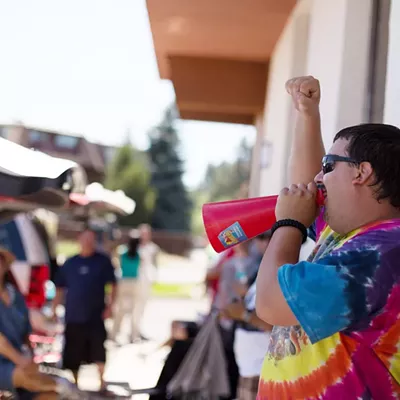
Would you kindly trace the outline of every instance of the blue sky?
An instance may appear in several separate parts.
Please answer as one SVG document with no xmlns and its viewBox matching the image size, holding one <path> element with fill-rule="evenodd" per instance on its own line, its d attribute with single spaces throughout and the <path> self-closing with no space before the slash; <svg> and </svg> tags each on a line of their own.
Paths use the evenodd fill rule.
<svg viewBox="0 0 400 400">
<path fill-rule="evenodd" d="M 159 120 L 163 110 L 175 97 L 171 83 L 159 79 L 145 4 L 145 0 L 0 0 L 0 123 L 18 121 L 35 126 L 82 134 L 91 140 L 109 144 L 121 144 L 129 129 L 133 143 L 144 150 L 147 146 L 146 131 Z M 254 127 L 187 121 L 179 124 L 182 141 L 182 154 L 186 162 L 185 182 L 191 186 L 197 185 L 202 177 L 208 162 L 216 163 L 233 158 L 237 147 L 243 137 L 254 143 Z"/>
</svg>

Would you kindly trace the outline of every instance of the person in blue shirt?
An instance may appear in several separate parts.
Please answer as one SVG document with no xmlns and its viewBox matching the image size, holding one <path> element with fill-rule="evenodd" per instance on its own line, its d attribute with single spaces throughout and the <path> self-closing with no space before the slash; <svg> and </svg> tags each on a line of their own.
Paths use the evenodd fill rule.
<svg viewBox="0 0 400 400">
<path fill-rule="evenodd" d="M 114 316 L 114 322 L 113 331 L 111 338 L 115 341 L 120 331 L 121 325 L 123 320 L 126 316 L 130 318 L 131 334 L 131 342 L 134 342 L 139 336 L 139 324 L 140 318 L 138 318 L 135 312 L 137 303 L 138 289 L 139 291 L 138 280 L 140 265 L 140 258 L 138 250 L 140 241 L 139 238 L 133 237 L 128 240 L 127 250 L 122 253 L 120 257 L 120 269 L 121 275 L 118 283 L 118 287 L 115 311 Z"/>
<path fill-rule="evenodd" d="M 24 352 L 24 347 L 29 344 L 28 337 L 31 331 L 31 327 L 29 319 L 29 313 L 23 296 L 19 291 L 10 271 L 10 266 L 14 260 L 14 255 L 4 248 L 0 248 L 0 392 L 10 392 L 17 396 L 16 398 L 23 400 L 40 399 L 47 399 L 49 400 L 58 398 L 59 385 L 56 380 L 39 372 L 38 368 L 33 362 L 31 352 Z"/>
<path fill-rule="evenodd" d="M 112 262 L 108 256 L 96 251 L 96 239 L 94 231 L 88 228 L 79 235 L 79 241 L 81 249 L 79 254 L 67 260 L 59 270 L 56 279 L 57 292 L 53 304 L 53 315 L 65 297 L 65 340 L 63 356 L 63 367 L 73 373 L 76 385 L 78 382 L 78 374 L 81 365 L 96 363 L 99 370 L 101 389 L 104 389 L 104 374 L 106 358 L 105 343 L 107 336 L 104 320 L 111 317 L 115 294 L 116 279 Z M 106 301 L 106 288 L 111 288 L 107 296 L 109 301 Z"/>
</svg>

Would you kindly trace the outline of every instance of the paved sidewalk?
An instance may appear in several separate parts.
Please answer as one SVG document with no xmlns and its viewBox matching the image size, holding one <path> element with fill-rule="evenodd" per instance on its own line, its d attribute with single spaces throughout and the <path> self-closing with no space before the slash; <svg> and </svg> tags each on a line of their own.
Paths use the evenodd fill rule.
<svg viewBox="0 0 400 400">
<path fill-rule="evenodd" d="M 204 298 L 199 299 L 175 298 L 153 298 L 149 302 L 144 315 L 142 333 L 151 340 L 139 344 L 127 345 L 120 347 L 110 347 L 108 353 L 108 360 L 106 374 L 106 380 L 111 381 L 129 382 L 132 388 L 137 389 L 153 387 L 156 383 L 169 349 L 159 350 L 159 345 L 170 337 L 170 325 L 173 320 L 196 320 L 199 313 L 209 312 L 208 300 Z M 207 258 L 203 250 L 194 250 L 189 258 L 167 257 L 159 268 L 157 276 L 157 282 L 178 284 L 197 283 L 204 282 L 207 265 Z M 80 375 L 80 388 L 88 390 L 97 390 L 99 384 L 95 365 L 82 368 Z M 147 395 L 136 395 L 134 399 L 148 399 Z"/>
<path fill-rule="evenodd" d="M 155 385 L 162 367 L 164 359 L 168 353 L 167 349 L 160 351 L 156 351 L 159 345 L 169 337 L 169 333 L 171 321 L 175 319 L 189 320 L 193 320 L 197 319 L 198 313 L 203 313 L 208 311 L 208 301 L 205 299 L 200 300 L 161 298 L 154 298 L 149 303 L 144 317 L 143 326 L 143 334 L 151 340 L 140 344 L 127 345 L 122 347 L 110 349 L 106 375 L 106 379 L 110 381 L 120 381 L 129 382 L 132 388 L 137 389 L 151 387 Z M 80 382 L 81 389 L 95 390 L 99 387 L 95 367 L 86 367 L 81 371 Z M 149 398 L 145 395 L 138 395 L 133 398 L 140 400 Z"/>
<path fill-rule="evenodd" d="M 190 254 L 189 258 L 179 257 L 174 256 L 164 259 L 164 264 L 160 265 L 157 275 L 157 282 L 160 283 L 184 284 L 191 283 L 196 284 L 204 282 L 205 277 L 208 264 L 208 259 L 204 250 L 193 250 Z"/>
</svg>

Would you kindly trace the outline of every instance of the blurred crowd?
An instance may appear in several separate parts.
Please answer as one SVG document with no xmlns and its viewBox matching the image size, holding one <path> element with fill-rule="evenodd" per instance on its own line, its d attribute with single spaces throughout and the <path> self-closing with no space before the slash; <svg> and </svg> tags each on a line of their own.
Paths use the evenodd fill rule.
<svg viewBox="0 0 400 400">
<path fill-rule="evenodd" d="M 190 394 L 194 398 L 254 400 L 309 399 L 367 399 L 382 400 L 398 398 L 400 391 L 400 316 L 398 259 L 400 232 L 400 203 L 399 186 L 400 129 L 384 124 L 363 124 L 342 129 L 335 137 L 332 147 L 326 152 L 323 144 L 319 111 L 320 91 L 319 81 L 309 76 L 291 79 L 285 86 L 297 112 L 288 172 L 290 185 L 281 191 L 275 209 L 276 222 L 270 229 L 253 239 L 224 251 L 207 271 L 206 282 L 211 301 L 209 312 L 197 321 L 172 321 L 171 336 L 165 345 L 171 347 L 156 387 L 157 391 L 149 391 L 150 400 L 181 399 Z M 130 318 L 129 343 L 145 340 L 141 332 L 141 322 L 156 271 L 158 246 L 153 243 L 149 226 L 143 225 L 131 238 L 119 255 L 119 268 L 115 269 L 110 257 L 97 249 L 95 232 L 88 226 L 79 236 L 80 252 L 64 262 L 55 277 L 56 294 L 51 307 L 53 320 L 61 318 L 64 326 L 63 368 L 72 371 L 73 382 L 42 373 L 33 359 L 30 335 L 32 331 L 28 307 L 10 270 L 15 255 L 5 248 L 0 248 L 0 390 L 10 392 L 21 399 L 52 399 L 64 394 L 69 398 L 80 397 L 77 389 L 80 366 L 89 363 L 98 365 L 101 394 L 108 393 L 104 379 L 107 331 L 105 321 L 113 317 L 114 325 L 109 338 L 118 344 L 121 334 L 121 322 L 125 316 Z M 181 379 L 180 394 L 170 394 L 171 380 L 177 385 L 177 376 Z M 324 205 L 317 204 L 318 189 L 324 197 Z M 57 313 L 63 305 L 65 316 Z M 191 367 L 204 362 L 201 369 Z"/>
</svg>

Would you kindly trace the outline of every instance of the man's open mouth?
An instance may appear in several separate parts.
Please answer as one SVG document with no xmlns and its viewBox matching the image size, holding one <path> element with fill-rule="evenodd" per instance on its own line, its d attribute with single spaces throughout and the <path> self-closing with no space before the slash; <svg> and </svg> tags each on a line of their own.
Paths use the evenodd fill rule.
<svg viewBox="0 0 400 400">
<path fill-rule="evenodd" d="M 321 184 L 318 184 L 317 187 L 317 194 L 316 201 L 318 206 L 320 207 L 324 207 L 326 203 L 327 199 L 327 192 L 325 186 Z"/>
</svg>

